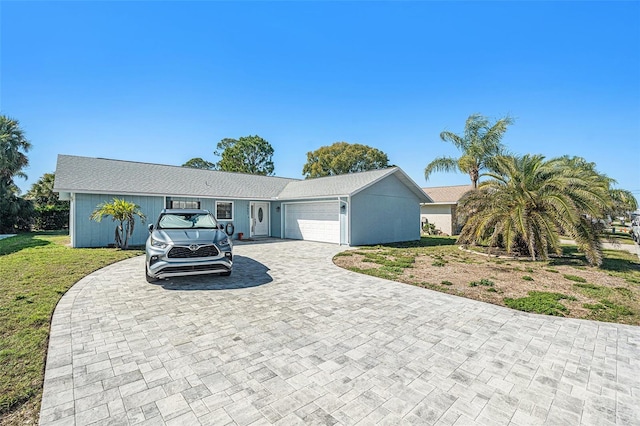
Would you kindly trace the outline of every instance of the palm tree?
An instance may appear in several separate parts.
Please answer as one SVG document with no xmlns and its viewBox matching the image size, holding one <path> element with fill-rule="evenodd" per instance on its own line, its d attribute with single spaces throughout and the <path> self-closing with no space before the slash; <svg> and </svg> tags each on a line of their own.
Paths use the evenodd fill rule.
<svg viewBox="0 0 640 426">
<path fill-rule="evenodd" d="M 123 199 L 114 198 L 112 202 L 99 204 L 90 216 L 90 219 L 100 222 L 104 216 L 111 216 L 113 221 L 117 221 L 120 223 L 116 226 L 115 233 L 115 242 L 117 247 L 124 249 L 128 249 L 129 239 L 134 231 L 135 221 L 135 216 L 139 216 L 143 224 L 146 219 L 145 215 L 141 211 L 139 206 Z"/>
<path fill-rule="evenodd" d="M 490 179 L 481 183 L 477 191 L 470 191 L 460 200 L 458 211 L 464 223 L 458 242 L 471 244 L 487 242 L 492 246 L 502 245 L 510 253 L 517 249 L 522 250 L 534 259 L 547 259 L 550 252 L 561 254 L 560 235 L 567 235 L 575 240 L 580 250 L 584 252 L 590 264 L 599 266 L 602 262 L 601 243 L 602 225 L 595 219 L 602 218 L 613 202 L 609 192 L 609 179 L 587 167 L 577 167 L 567 158 L 558 158 L 546 161 L 542 155 L 526 155 L 521 157 L 507 156 L 496 157 L 494 167 L 495 171 L 487 174 Z"/>
<path fill-rule="evenodd" d="M 13 181 L 13 176 L 27 178 L 22 169 L 28 165 L 28 159 L 25 154 L 31 147 L 19 125 L 19 122 L 4 115 L 0 115 L 0 183 L 8 187 Z"/>
<path fill-rule="evenodd" d="M 443 141 L 453 143 L 462 153 L 460 158 L 444 157 L 438 157 L 428 164 L 424 171 L 426 181 L 433 172 L 445 172 L 458 171 L 469 174 L 474 190 L 478 185 L 478 181 L 483 170 L 491 169 L 493 158 L 504 153 L 505 149 L 501 140 L 509 125 L 513 124 L 513 119 L 508 116 L 499 120 L 492 126 L 487 118 L 478 114 L 472 114 L 466 121 L 464 134 L 461 136 L 445 130 L 439 135 Z"/>
<path fill-rule="evenodd" d="M 611 214 L 613 216 L 621 216 L 623 217 L 628 216 L 629 212 L 635 211 L 638 207 L 637 201 L 632 192 L 627 190 L 621 189 L 611 189 L 610 194 L 614 202 L 614 205 Z"/>
<path fill-rule="evenodd" d="M 55 192 L 53 190 L 55 179 L 54 173 L 45 173 L 36 183 L 32 184 L 30 190 L 26 193 L 25 198 L 33 200 L 38 205 L 56 205 L 59 201 L 59 195 Z"/>
</svg>

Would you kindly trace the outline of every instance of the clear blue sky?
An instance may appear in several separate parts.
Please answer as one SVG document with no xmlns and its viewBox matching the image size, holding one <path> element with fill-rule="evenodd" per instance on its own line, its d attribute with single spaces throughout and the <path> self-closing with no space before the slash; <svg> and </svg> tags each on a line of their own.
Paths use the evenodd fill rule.
<svg viewBox="0 0 640 426">
<path fill-rule="evenodd" d="M 54 171 L 58 153 L 177 165 L 197 156 L 214 162 L 213 149 L 222 138 L 258 134 L 273 144 L 276 176 L 301 178 L 307 152 L 338 141 L 367 144 L 387 153 L 392 163 L 403 168 L 420 186 L 468 184 L 467 175 L 442 172 L 425 181 L 422 169 L 437 156 L 458 154 L 454 147 L 438 139 L 441 130 L 462 131 L 466 117 L 475 112 L 497 119 L 510 113 L 516 120 L 503 140 L 514 153 L 538 153 L 546 156 L 575 155 L 596 163 L 598 170 L 617 180 L 619 187 L 633 191 L 640 202 L 640 2 L 258 2 L 43 2 L 1 1 L 0 112 L 19 120 L 33 146 L 29 154 L 28 181 L 16 180 L 24 192 L 44 173 Z"/>
</svg>

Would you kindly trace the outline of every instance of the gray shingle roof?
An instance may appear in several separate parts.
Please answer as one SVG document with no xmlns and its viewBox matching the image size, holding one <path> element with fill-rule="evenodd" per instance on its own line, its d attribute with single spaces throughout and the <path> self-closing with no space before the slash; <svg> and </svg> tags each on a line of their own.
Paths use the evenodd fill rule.
<svg viewBox="0 0 640 426">
<path fill-rule="evenodd" d="M 179 196 L 246 199 L 277 199 L 286 200 L 325 197 L 351 196 L 389 175 L 395 175 L 419 197 L 421 202 L 431 202 L 424 192 L 400 169 L 396 167 L 379 170 L 304 180 L 205 170 L 175 166 L 65 155 L 59 155 L 56 168 L 54 190 L 60 192 L 98 193 Z"/>
<path fill-rule="evenodd" d="M 327 196 L 351 196 L 372 185 L 376 182 L 390 175 L 394 174 L 420 198 L 424 198 L 424 202 L 428 202 L 428 200 L 418 186 L 398 167 L 390 167 L 392 168 L 340 175 L 290 182 L 278 196 L 279 199 L 289 199 L 312 198 Z"/>
<path fill-rule="evenodd" d="M 148 195 L 189 196 L 202 197 L 268 199 L 276 197 L 292 179 L 245 174 L 205 170 L 184 167 L 65 155 L 59 155 L 56 168 L 54 190 L 64 192 L 105 193 Z"/>
</svg>

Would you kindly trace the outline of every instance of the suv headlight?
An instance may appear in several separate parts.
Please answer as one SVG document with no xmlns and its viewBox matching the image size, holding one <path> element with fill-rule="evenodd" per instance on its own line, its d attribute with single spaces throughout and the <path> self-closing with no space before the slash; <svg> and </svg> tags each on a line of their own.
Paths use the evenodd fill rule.
<svg viewBox="0 0 640 426">
<path fill-rule="evenodd" d="M 218 245 L 222 246 L 226 246 L 229 245 L 229 240 L 228 238 L 224 238 L 218 242 Z"/>
<path fill-rule="evenodd" d="M 151 240 L 151 244 L 154 248 L 155 247 L 163 249 L 167 247 L 168 245 L 167 243 L 161 240 L 154 239 L 152 236 Z"/>
</svg>

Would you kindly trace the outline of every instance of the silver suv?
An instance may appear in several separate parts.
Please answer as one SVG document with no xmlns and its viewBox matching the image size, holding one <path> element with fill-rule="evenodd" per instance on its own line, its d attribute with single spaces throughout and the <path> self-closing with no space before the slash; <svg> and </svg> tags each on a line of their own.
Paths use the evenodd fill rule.
<svg viewBox="0 0 640 426">
<path fill-rule="evenodd" d="M 146 251 L 145 274 L 148 282 L 170 277 L 214 273 L 226 276 L 231 275 L 233 258 L 232 251 L 232 242 L 213 216 L 207 210 L 193 209 L 165 209 L 160 214 L 155 224 L 148 225 L 150 234 L 146 243 Z"/>
<path fill-rule="evenodd" d="M 632 222 L 632 226 L 631 231 L 633 239 L 639 244 L 640 244 L 640 216 L 636 216 L 633 220 Z"/>
</svg>

